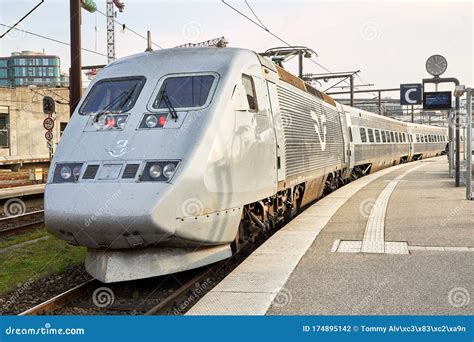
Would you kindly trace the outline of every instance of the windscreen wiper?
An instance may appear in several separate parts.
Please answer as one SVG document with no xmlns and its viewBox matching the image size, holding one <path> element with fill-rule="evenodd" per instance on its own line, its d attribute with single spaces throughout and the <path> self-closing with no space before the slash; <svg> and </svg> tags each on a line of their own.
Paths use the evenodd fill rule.
<svg viewBox="0 0 474 342">
<path fill-rule="evenodd" d="M 134 88 L 130 90 L 126 90 L 121 93 L 102 109 L 97 112 L 94 118 L 94 122 L 98 122 L 99 119 L 101 115 L 102 115 L 110 108 L 115 104 L 123 97 L 127 95 L 127 97 L 120 103 L 123 104 L 119 107 L 122 107 L 125 102 L 131 97 L 135 88 Z"/>
<path fill-rule="evenodd" d="M 177 113 L 165 91 L 163 91 L 161 97 L 161 101 L 162 99 L 170 112 L 172 119 L 176 120 L 175 121 L 179 118 L 178 117 Z"/>
</svg>

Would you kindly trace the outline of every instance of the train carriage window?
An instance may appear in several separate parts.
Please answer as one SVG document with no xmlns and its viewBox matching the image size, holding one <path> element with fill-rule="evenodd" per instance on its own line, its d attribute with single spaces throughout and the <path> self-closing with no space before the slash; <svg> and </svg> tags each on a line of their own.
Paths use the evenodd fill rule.
<svg viewBox="0 0 474 342">
<path fill-rule="evenodd" d="M 369 127 L 368 132 L 369 142 L 372 143 L 374 142 L 374 136 L 373 129 L 370 129 Z"/>
<path fill-rule="evenodd" d="M 429 135 L 429 142 L 433 142 L 433 135 Z"/>
<path fill-rule="evenodd" d="M 361 127 L 359 128 L 361 141 L 363 143 L 367 142 L 367 137 L 365 128 Z"/>
<path fill-rule="evenodd" d="M 244 86 L 250 110 L 251 111 L 256 111 L 258 110 L 257 99 L 256 95 L 254 82 L 252 78 L 250 76 L 246 75 L 242 75 L 242 82 Z"/>
<path fill-rule="evenodd" d="M 416 134 L 416 142 L 419 143 L 420 141 L 420 135 L 418 134 Z"/>
<path fill-rule="evenodd" d="M 187 76 L 177 76 L 169 77 L 164 80 L 158 93 L 152 105 L 153 109 L 167 109 L 169 104 L 170 105 L 175 108 L 194 108 L 204 106 L 208 100 L 211 89 L 214 83 L 215 77 L 212 75 L 189 75 Z"/>
<path fill-rule="evenodd" d="M 351 127 L 349 125 L 348 130 L 350 142 L 353 142 L 352 131 Z"/>
<path fill-rule="evenodd" d="M 146 79 L 142 76 L 136 77 L 127 77 L 104 79 L 99 81 L 92 87 L 80 108 L 79 113 L 84 115 L 93 114 L 106 110 L 110 112 L 119 113 L 123 113 L 129 111 L 134 105 L 145 83 Z"/>
<path fill-rule="evenodd" d="M 391 139 L 390 132 L 388 131 L 386 131 L 387 138 L 387 142 L 390 142 L 388 143 L 392 142 Z"/>
<path fill-rule="evenodd" d="M 402 133 L 403 142 L 405 143 L 406 141 L 406 133 Z"/>
<path fill-rule="evenodd" d="M 394 133 L 395 132 L 391 131 L 390 130 L 391 142 L 396 142 L 395 138 Z"/>
<path fill-rule="evenodd" d="M 387 142 L 386 137 L 385 131 L 383 130 L 381 130 L 381 134 L 382 142 L 385 143 Z"/>
<path fill-rule="evenodd" d="M 377 143 L 380 143 L 381 141 L 380 135 L 380 131 L 377 129 L 375 129 L 375 138 Z"/>
<path fill-rule="evenodd" d="M 399 136 L 398 132 L 395 132 L 395 142 L 398 143 L 399 141 Z"/>
</svg>

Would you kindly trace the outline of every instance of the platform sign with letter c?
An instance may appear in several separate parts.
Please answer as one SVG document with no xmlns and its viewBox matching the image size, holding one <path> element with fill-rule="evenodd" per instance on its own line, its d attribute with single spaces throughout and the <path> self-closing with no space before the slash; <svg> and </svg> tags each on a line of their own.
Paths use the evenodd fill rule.
<svg viewBox="0 0 474 342">
<path fill-rule="evenodd" d="M 420 84 L 400 84 L 400 105 L 417 105 L 422 104 L 422 85 Z"/>
</svg>

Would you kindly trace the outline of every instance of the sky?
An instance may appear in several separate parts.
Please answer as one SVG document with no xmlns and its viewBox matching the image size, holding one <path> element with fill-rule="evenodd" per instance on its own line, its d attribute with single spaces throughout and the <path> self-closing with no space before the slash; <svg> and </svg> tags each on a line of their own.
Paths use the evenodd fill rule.
<svg viewBox="0 0 474 342">
<path fill-rule="evenodd" d="M 473 86 L 473 23 L 474 11 L 472 2 L 438 1 L 291 1 L 268 1 L 248 0 L 249 5 L 258 17 L 269 30 L 291 44 L 308 46 L 317 52 L 316 61 L 332 72 L 362 70 L 356 84 L 368 83 L 375 84 L 374 88 L 397 88 L 402 83 L 415 83 L 431 76 L 425 71 L 425 61 L 432 54 L 443 54 L 449 62 L 445 77 L 456 77 L 464 84 Z M 199 1 L 155 1 L 125 0 L 125 11 L 117 14 L 117 20 L 143 35 L 150 29 L 154 42 L 164 48 L 224 36 L 229 40 L 229 46 L 249 48 L 258 52 L 284 44 L 228 7 L 219 0 Z M 43 4 L 20 24 L 20 28 L 69 43 L 69 0 L 45 0 Z M 60 56 L 63 71 L 67 71 L 69 64 L 69 47 L 16 31 L 0 40 L 0 56 L 7 56 L 13 51 L 27 50 L 42 51 Z M 93 14 L 82 10 L 82 46 L 106 55 L 106 18 L 98 13 Z M 40 0 L 0 0 L 0 24 L 11 25 L 37 4 Z M 121 57 L 144 51 L 146 47 L 146 41 L 129 31 L 116 26 L 116 56 Z M 106 57 L 83 51 L 83 65 L 106 64 Z M 257 20 L 243 0 L 225 0 L 251 18 Z M 305 72 L 318 73 L 327 72 L 314 63 L 305 61 Z M 96 1 L 98 9 L 105 13 L 105 1 Z M 297 70 L 295 62 L 290 62 L 287 68 L 295 74 Z M 331 83 L 323 83 L 319 88 L 325 90 Z M 438 89 L 450 89 L 451 85 L 445 85 Z M 0 32 L 5 32 L 5 27 L 0 27 Z"/>
</svg>

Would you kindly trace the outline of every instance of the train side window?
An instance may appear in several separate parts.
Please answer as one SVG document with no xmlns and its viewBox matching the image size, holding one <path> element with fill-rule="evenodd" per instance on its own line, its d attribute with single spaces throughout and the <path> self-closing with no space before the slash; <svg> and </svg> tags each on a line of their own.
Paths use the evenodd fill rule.
<svg viewBox="0 0 474 342">
<path fill-rule="evenodd" d="M 368 132 L 369 142 L 372 143 L 374 142 L 374 136 L 373 129 L 370 129 L 369 127 Z"/>
<path fill-rule="evenodd" d="M 252 78 L 252 77 L 249 76 L 244 74 L 242 76 L 242 82 L 244 86 L 248 103 L 249 105 L 250 111 L 256 111 L 258 110 L 257 99 L 256 95 L 254 82 Z"/>
<path fill-rule="evenodd" d="M 381 130 L 381 134 L 382 142 L 385 143 L 387 142 L 386 137 L 385 131 L 383 130 Z"/>
<path fill-rule="evenodd" d="M 386 131 L 387 141 L 389 144 L 391 142 L 390 133 L 389 131 Z"/>
<path fill-rule="evenodd" d="M 394 132 L 392 131 L 390 131 L 391 142 L 395 142 Z"/>
<path fill-rule="evenodd" d="M 359 128 L 361 141 L 363 143 L 367 142 L 367 137 L 365 128 L 361 127 Z"/>
<path fill-rule="evenodd" d="M 420 135 L 418 134 L 416 134 L 416 142 L 419 143 L 420 141 Z"/>
<path fill-rule="evenodd" d="M 403 133 L 399 132 L 399 138 L 400 142 L 403 142 Z"/>
<path fill-rule="evenodd" d="M 402 133 L 403 141 L 404 142 L 406 142 L 406 133 Z"/>
<path fill-rule="evenodd" d="M 380 135 L 380 131 L 377 129 L 375 129 L 375 138 L 377 143 L 380 143 L 381 142 Z"/>
<path fill-rule="evenodd" d="M 395 132 L 395 142 L 398 143 L 399 143 L 399 137 L 398 132 Z"/>
<path fill-rule="evenodd" d="M 350 142 L 353 142 L 352 131 L 351 127 L 349 125 L 348 130 Z"/>
</svg>

